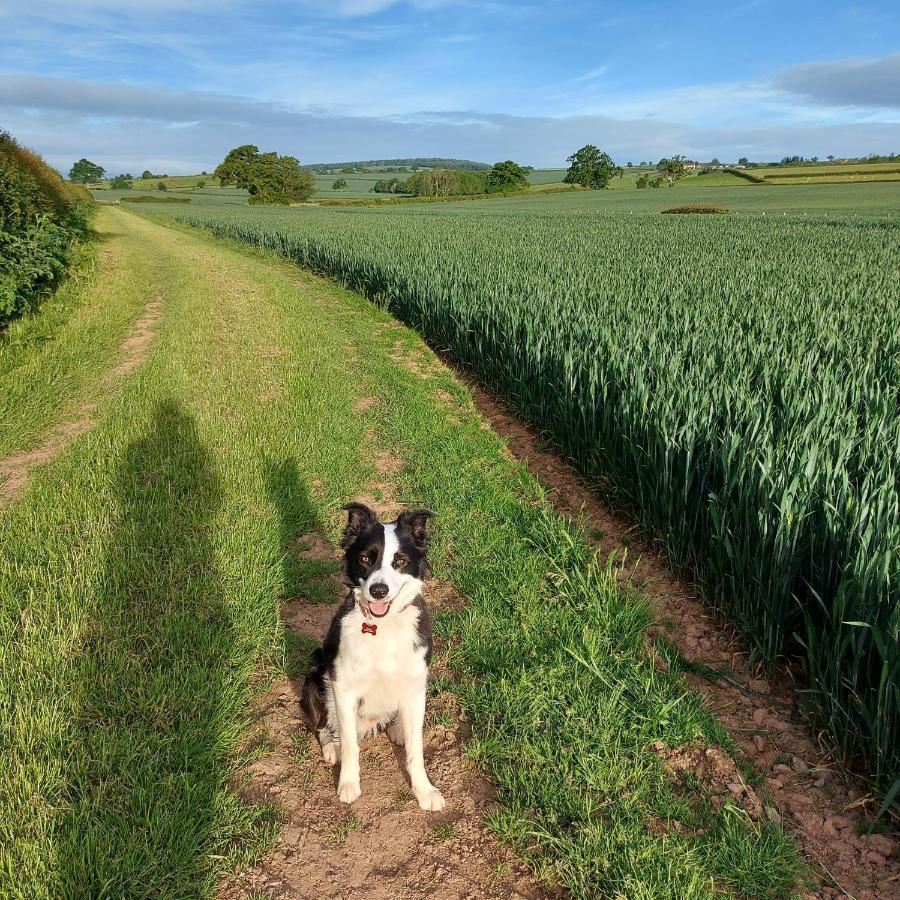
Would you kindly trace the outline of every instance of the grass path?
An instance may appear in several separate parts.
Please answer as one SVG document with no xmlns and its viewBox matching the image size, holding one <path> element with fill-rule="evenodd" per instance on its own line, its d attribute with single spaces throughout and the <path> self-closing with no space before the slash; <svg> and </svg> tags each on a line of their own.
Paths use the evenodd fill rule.
<svg viewBox="0 0 900 900">
<path fill-rule="evenodd" d="M 34 378 L 28 407 L 3 453 L 38 447 L 69 410 L 92 403 L 92 426 L 49 464 L 32 470 L 22 497 L 0 513 L 0 895 L 14 897 L 210 896 L 226 874 L 224 894 L 251 890 L 235 873 L 269 855 L 297 856 L 279 822 L 297 813 L 280 804 L 273 779 L 247 804 L 233 790 L 293 738 L 283 729 L 273 737 L 248 721 L 249 709 L 288 689 L 316 628 L 285 630 L 304 611 L 334 600 L 333 564 L 293 544 L 301 533 L 332 543 L 340 531 L 342 502 L 361 496 L 382 507 L 422 502 L 439 510 L 434 555 L 437 576 L 460 598 L 442 611 L 432 727 L 456 736 L 460 708 L 472 724 L 465 756 L 493 774 L 499 804 L 489 823 L 551 885 L 564 885 L 574 896 L 646 898 L 787 897 L 799 871 L 792 845 L 780 828 L 754 815 L 751 788 L 724 799 L 693 773 L 672 771 L 672 747 L 710 748 L 711 757 L 749 785 L 754 774 L 729 756 L 734 745 L 677 673 L 661 669 L 647 647 L 647 599 L 623 593 L 611 566 L 549 508 L 538 483 L 512 459 L 472 405 L 470 394 L 412 333 L 360 298 L 255 251 L 108 207 L 100 212 L 102 274 L 80 284 L 81 298 L 45 341 L 23 341 L 16 371 L 0 369 L 0 408 L 16 410 L 23 372 L 71 372 L 65 377 Z M 475 808 L 459 801 L 464 820 L 431 824 L 423 814 L 402 819 L 432 842 L 458 840 L 491 869 L 501 860 L 489 842 L 464 841 Z M 145 362 L 111 380 L 142 311 L 158 296 L 163 308 Z M 344 833 L 342 843 L 384 841 L 374 806 Z M 431 896 L 452 896 L 437 869 L 421 890 Z M 79 336 L 80 321 L 105 322 L 102 342 Z M 295 776 L 321 778 L 311 763 L 297 758 Z M 424 841 L 406 836 L 408 859 L 419 860 Z M 81 370 L 77 349 L 102 346 Z M 318 816 L 336 815 L 323 793 Z"/>
</svg>

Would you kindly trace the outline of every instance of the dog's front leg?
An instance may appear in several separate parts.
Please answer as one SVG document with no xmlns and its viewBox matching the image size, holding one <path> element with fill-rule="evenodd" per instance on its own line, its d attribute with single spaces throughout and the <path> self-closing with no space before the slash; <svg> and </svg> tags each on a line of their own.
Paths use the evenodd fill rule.
<svg viewBox="0 0 900 900">
<path fill-rule="evenodd" d="M 357 714 L 358 698 L 352 693 L 335 689 L 335 708 L 338 726 L 341 764 L 338 788 L 338 797 L 343 803 L 352 803 L 361 795 L 359 764 L 359 748 L 357 726 Z"/>
<path fill-rule="evenodd" d="M 438 811 L 444 808 L 445 802 L 440 792 L 430 783 L 424 767 L 423 746 L 423 733 L 426 699 L 426 693 L 424 688 L 403 699 L 399 709 L 399 716 L 405 746 L 407 769 L 413 791 L 421 808 L 427 811 Z"/>
</svg>

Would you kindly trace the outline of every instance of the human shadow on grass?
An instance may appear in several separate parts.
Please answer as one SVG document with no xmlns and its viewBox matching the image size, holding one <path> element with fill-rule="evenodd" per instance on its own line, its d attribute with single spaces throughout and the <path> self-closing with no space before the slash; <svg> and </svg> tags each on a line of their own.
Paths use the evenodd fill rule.
<svg viewBox="0 0 900 900">
<path fill-rule="evenodd" d="M 188 897 L 208 894 L 213 878 L 212 854 L 225 855 L 246 836 L 255 812 L 241 807 L 227 792 L 227 755 L 235 739 L 246 689 L 237 666 L 241 656 L 210 534 L 222 492 L 211 459 L 190 416 L 172 399 L 157 404 L 144 435 L 127 446 L 114 478 L 119 520 L 112 534 L 95 596 L 89 597 L 91 629 L 84 640 L 71 689 L 78 693 L 78 714 L 72 724 L 65 793 L 54 836 L 60 897 Z"/>
<path fill-rule="evenodd" d="M 341 590 L 334 577 L 339 567 L 334 549 L 322 533 L 323 525 L 316 502 L 294 459 L 289 457 L 277 462 L 265 459 L 264 472 L 268 495 L 279 515 L 278 545 L 282 552 L 282 578 L 281 593 L 285 649 L 285 672 L 291 680 L 302 679 L 306 672 L 309 654 L 318 643 L 317 636 L 330 618 L 330 607 L 339 599 Z"/>
</svg>

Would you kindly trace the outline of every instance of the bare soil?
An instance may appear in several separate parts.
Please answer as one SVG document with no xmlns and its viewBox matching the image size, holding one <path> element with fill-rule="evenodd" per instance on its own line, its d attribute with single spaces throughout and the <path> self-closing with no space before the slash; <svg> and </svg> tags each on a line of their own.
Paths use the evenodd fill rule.
<svg viewBox="0 0 900 900">
<path fill-rule="evenodd" d="M 79 406 L 72 416 L 50 430 L 39 447 L 14 453 L 0 460 L 0 508 L 19 497 L 24 492 L 28 476 L 34 468 L 51 462 L 77 438 L 88 431 L 94 424 L 95 403 L 84 403 Z M 141 317 L 135 324 L 133 331 L 120 345 L 121 358 L 118 364 L 102 378 L 101 391 L 109 390 L 117 380 L 131 373 L 146 360 L 162 310 L 163 302 L 161 298 L 156 298 L 147 304 Z"/>
</svg>

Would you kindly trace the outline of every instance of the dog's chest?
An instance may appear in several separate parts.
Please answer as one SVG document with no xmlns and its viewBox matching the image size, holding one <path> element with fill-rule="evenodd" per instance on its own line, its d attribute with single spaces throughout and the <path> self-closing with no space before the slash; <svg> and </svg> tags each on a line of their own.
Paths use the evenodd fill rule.
<svg viewBox="0 0 900 900">
<path fill-rule="evenodd" d="M 421 690 L 427 675 L 424 647 L 417 646 L 419 612 L 411 607 L 398 616 L 373 623 L 366 620 L 358 610 L 346 617 L 342 628 L 340 648 L 335 664 L 335 678 L 346 682 L 360 697 L 395 697 L 412 690 Z M 362 624 L 375 625 L 375 634 L 368 628 L 363 632 Z"/>
</svg>

